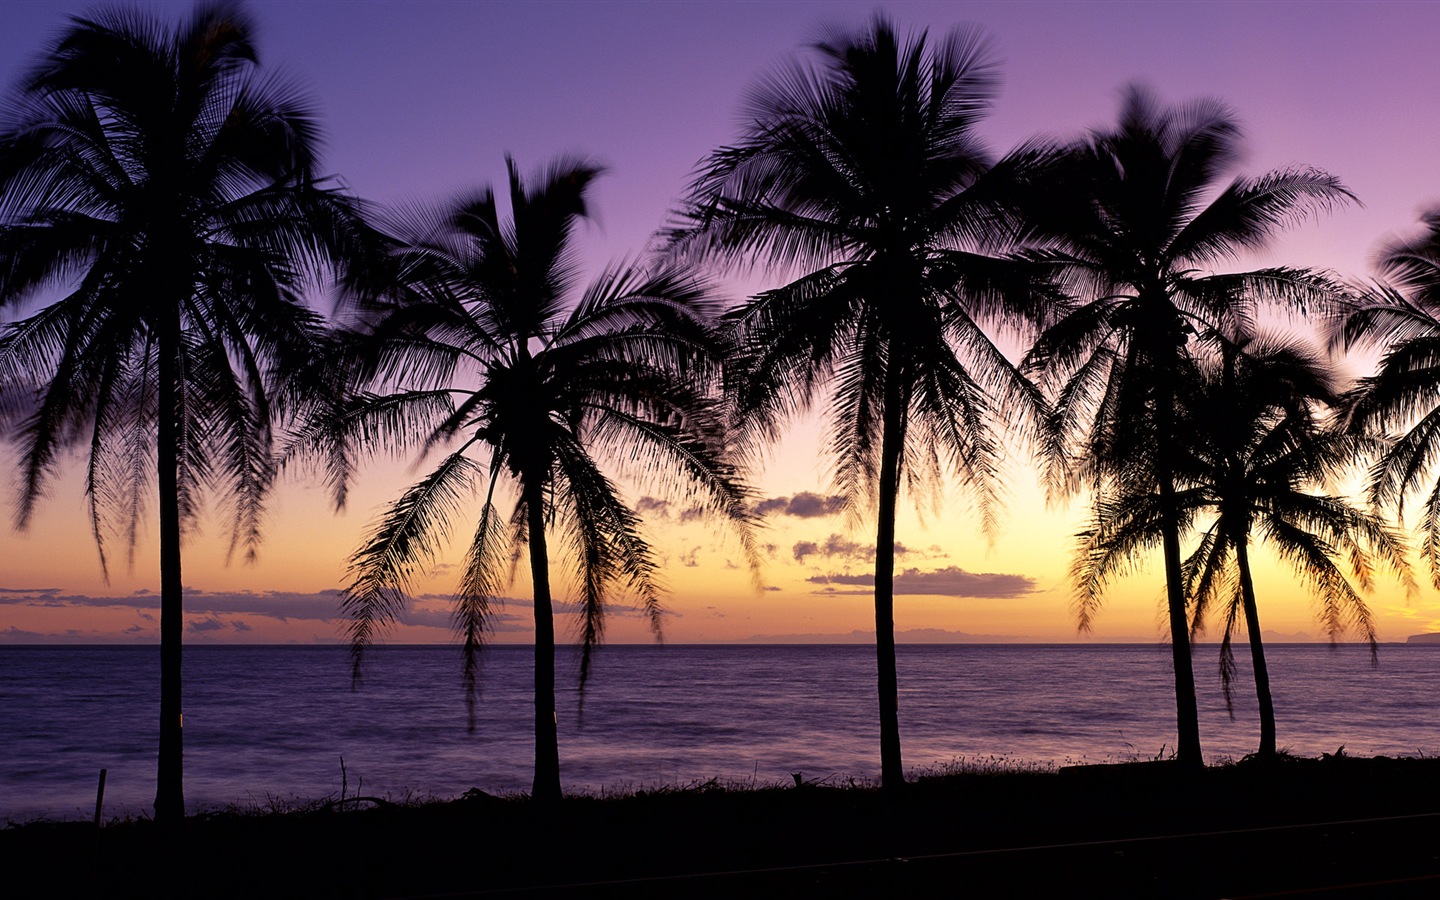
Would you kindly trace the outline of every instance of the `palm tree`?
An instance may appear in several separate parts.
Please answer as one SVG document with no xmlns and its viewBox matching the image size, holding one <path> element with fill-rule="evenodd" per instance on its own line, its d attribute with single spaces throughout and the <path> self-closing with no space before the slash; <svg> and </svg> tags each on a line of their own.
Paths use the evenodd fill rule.
<svg viewBox="0 0 1440 900">
<path fill-rule="evenodd" d="M 134 547 L 152 478 L 158 478 L 161 600 L 161 702 L 156 821 L 179 821 L 183 816 L 181 704 L 182 536 L 196 515 L 203 488 L 214 487 L 231 503 L 232 545 L 253 556 L 275 467 L 271 454 L 272 420 L 290 407 L 284 379 L 313 355 L 324 324 L 297 293 L 351 227 L 349 205 L 314 183 L 315 122 L 291 85 L 259 75 L 249 21 L 230 5 L 201 6 L 173 29 L 137 12 L 115 9 L 76 19 L 18 87 L 0 133 L 0 305 L 18 309 L 38 297 L 55 300 L 0 332 L 0 379 L 9 395 L 7 432 L 21 452 L 19 526 L 27 525 L 64 448 L 78 443 L 89 452 L 86 479 L 92 529 L 106 567 L 105 534 L 114 525 Z"/>
<path fill-rule="evenodd" d="M 467 680 L 473 691 L 476 658 L 513 560 L 528 546 L 534 598 L 536 763 L 532 798 L 553 802 L 561 793 L 555 701 L 555 633 L 550 571 L 550 534 L 558 532 L 578 565 L 582 692 L 593 649 L 602 638 L 608 596 L 617 586 L 634 594 L 658 638 L 663 616 L 654 553 L 641 532 L 641 521 L 597 460 L 609 460 L 653 486 L 675 490 L 740 526 L 741 540 L 753 561 L 747 494 L 724 459 L 723 424 L 708 393 L 719 377 L 707 324 L 712 307 L 701 284 L 675 269 L 609 271 L 577 297 L 571 232 L 587 214 L 586 193 L 599 168 L 562 160 L 530 187 L 507 158 L 512 222 L 502 223 L 494 194 L 488 190 L 397 225 L 401 238 L 395 257 L 399 297 L 373 328 L 365 376 L 382 390 L 360 396 L 327 436 L 317 432 L 341 457 L 333 472 L 347 473 L 349 448 L 451 447 L 434 471 L 410 488 L 384 513 L 350 561 L 351 578 L 345 597 L 357 675 L 364 650 L 404 604 L 416 569 L 439 553 L 467 490 L 478 486 L 484 497 L 455 598 L 455 621 L 465 646 Z M 497 511 L 497 493 L 505 482 L 513 488 L 515 504 L 507 516 Z"/>
<path fill-rule="evenodd" d="M 1301 166 L 1219 184 L 1238 153 L 1240 131 L 1229 111 L 1211 100 L 1165 109 L 1148 93 L 1132 86 L 1125 95 L 1118 125 L 1058 150 L 1052 170 L 1029 207 L 1027 238 L 1040 247 L 1029 258 L 1048 262 L 1076 300 L 1072 309 L 1037 341 L 1028 361 L 1056 390 L 1053 457 L 1075 467 L 1056 476 L 1055 485 L 1069 492 L 1090 485 L 1099 497 L 1121 493 L 1135 454 L 1149 458 L 1161 521 L 1177 712 L 1177 761 L 1190 767 L 1202 765 L 1180 548 L 1180 518 L 1174 472 L 1180 450 L 1174 407 L 1193 334 L 1245 322 L 1260 301 L 1294 306 L 1331 300 L 1339 290 L 1323 273 L 1282 267 L 1219 275 L 1205 270 L 1234 261 L 1242 251 L 1262 245 L 1277 228 L 1354 198 L 1333 176 Z"/>
<path fill-rule="evenodd" d="M 992 527 L 998 440 L 992 431 L 997 405 L 1018 422 L 1038 418 L 1038 397 L 981 327 L 989 323 L 1019 331 L 1040 296 L 1022 266 L 983 253 L 1012 229 L 1006 188 L 1031 159 L 1023 152 L 994 165 L 972 128 L 989 107 L 997 82 L 985 45 L 975 34 L 958 30 L 934 42 L 925 34 L 902 40 L 889 20 L 879 15 L 861 33 L 833 35 L 817 44 L 818 64 L 796 64 L 765 81 L 751 95 L 741 142 L 713 152 L 694 182 L 673 239 L 678 250 L 730 263 L 760 259 L 801 274 L 787 284 L 760 294 L 727 314 L 735 349 L 729 387 L 741 433 L 754 443 L 775 437 L 783 421 L 806 409 L 828 388 L 831 451 L 836 459 L 836 485 L 853 512 L 877 506 L 875 605 L 882 785 L 890 794 L 903 786 L 894 633 L 895 515 L 902 484 L 920 497 L 948 469 L 977 493 L 985 528 Z"/>
<path fill-rule="evenodd" d="M 1227 705 L 1231 704 L 1234 669 L 1232 635 L 1242 615 L 1247 629 L 1260 717 L 1259 758 L 1273 758 L 1276 753 L 1276 724 L 1250 557 L 1251 538 L 1262 539 L 1290 564 L 1316 600 L 1322 627 L 1333 644 L 1351 623 L 1376 652 L 1375 630 L 1366 604 L 1336 560 L 1344 557 L 1362 590 L 1371 589 L 1374 554 L 1409 581 L 1403 541 L 1375 515 L 1355 508 L 1343 495 L 1317 495 L 1310 490 L 1343 474 L 1357 457 L 1359 439 L 1321 427 L 1316 413 L 1337 399 L 1329 369 L 1302 346 L 1246 339 L 1237 342 L 1220 339 L 1219 353 L 1196 367 L 1196 378 L 1181 390 L 1176 417 L 1185 440 L 1178 445 L 1174 468 L 1175 500 L 1184 532 L 1198 531 L 1196 545 L 1181 568 L 1194 633 L 1200 630 L 1212 604 L 1222 603 L 1223 631 L 1219 667 Z M 1163 540 L 1163 518 L 1152 480 L 1136 479 L 1118 496 L 1101 498 L 1090 527 L 1083 531 L 1073 572 L 1082 622 L 1091 617 L 1110 578 L 1128 569 Z"/>
<path fill-rule="evenodd" d="M 1380 253 L 1379 268 L 1383 281 L 1362 294 L 1354 309 L 1336 323 L 1332 340 L 1343 347 L 1382 345 L 1386 349 L 1375 374 L 1361 379 L 1344 403 L 1344 424 L 1356 433 L 1404 431 L 1397 439 L 1392 439 L 1371 470 L 1368 492 L 1372 506 L 1394 508 L 1403 521 L 1406 502 L 1417 493 L 1426 492 L 1419 525 L 1421 536 L 1420 551 L 1431 574 L 1432 583 L 1440 589 L 1440 478 L 1435 477 L 1434 461 L 1440 441 L 1440 406 L 1435 402 L 1440 384 L 1440 212 L 1439 208 L 1424 215 L 1425 231 L 1415 238 L 1391 241 Z"/>
</svg>

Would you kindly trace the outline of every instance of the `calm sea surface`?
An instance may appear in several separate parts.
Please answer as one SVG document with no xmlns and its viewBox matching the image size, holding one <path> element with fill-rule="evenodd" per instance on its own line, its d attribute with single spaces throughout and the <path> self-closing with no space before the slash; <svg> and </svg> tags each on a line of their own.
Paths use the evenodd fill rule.
<svg viewBox="0 0 1440 900">
<path fill-rule="evenodd" d="M 473 786 L 494 793 L 529 790 L 533 755 L 530 654 L 524 647 L 489 647 L 475 732 L 467 732 L 457 649 L 441 647 L 381 647 L 372 651 L 363 688 L 352 692 L 344 647 L 188 647 L 185 658 L 185 788 L 191 811 L 319 799 L 340 793 L 343 756 L 350 794 L 453 798 Z M 808 780 L 874 779 L 879 773 L 873 648 L 865 646 L 725 646 L 615 646 L 602 649 L 580 719 L 573 675 L 560 681 L 561 772 L 567 790 L 596 792 L 720 780 L 759 784 L 788 782 L 797 771 Z M 1152 645 L 908 645 L 899 647 L 902 744 L 910 770 L 1001 756 L 1018 763 L 1113 762 L 1157 757 L 1175 744 L 1169 648 Z M 148 813 L 154 790 L 158 703 L 158 648 L 0 647 L 0 822 L 91 816 L 99 769 L 108 768 L 105 815 Z M 1283 644 L 1269 649 L 1281 746 L 1310 757 L 1339 748 L 1358 755 L 1440 755 L 1440 646 L 1383 645 L 1377 669 L 1363 648 Z M 1204 747 L 1209 760 L 1244 756 L 1259 739 L 1253 691 L 1244 654 L 1233 722 L 1224 709 L 1211 645 L 1196 648 Z"/>
</svg>

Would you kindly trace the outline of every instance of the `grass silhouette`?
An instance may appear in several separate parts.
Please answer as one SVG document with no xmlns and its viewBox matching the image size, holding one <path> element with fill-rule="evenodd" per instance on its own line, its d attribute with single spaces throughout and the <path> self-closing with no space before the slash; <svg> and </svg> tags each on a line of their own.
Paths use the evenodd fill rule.
<svg viewBox="0 0 1440 900">
<path fill-rule="evenodd" d="M 99 831 L 87 822 L 35 822 L 0 830 L 0 858 L 8 860 L 12 885 L 32 885 L 43 896 L 131 896 L 150 887 L 156 871 L 164 871 L 169 892 L 194 896 L 412 896 L 498 893 L 523 896 L 906 896 L 972 891 L 981 896 L 1138 896 L 1205 897 L 1363 885 L 1358 896 L 1427 896 L 1439 879 L 1431 839 L 1440 820 L 1440 758 L 1354 758 L 1338 752 L 1318 759 L 1283 757 L 1187 771 L 1171 761 L 1064 767 L 1016 765 L 1004 758 L 962 760 L 911 781 L 896 799 L 871 786 L 838 786 L 817 781 L 750 788 L 712 781 L 618 794 L 567 796 L 554 809 L 474 790 L 454 801 L 268 803 L 192 818 L 182 836 L 168 838 L 147 819 L 113 822 Z"/>
</svg>

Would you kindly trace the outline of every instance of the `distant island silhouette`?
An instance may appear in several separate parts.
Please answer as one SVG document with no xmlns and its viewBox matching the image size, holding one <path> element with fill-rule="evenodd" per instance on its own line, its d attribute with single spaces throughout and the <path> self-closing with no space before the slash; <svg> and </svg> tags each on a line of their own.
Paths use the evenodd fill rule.
<svg viewBox="0 0 1440 900">
<path fill-rule="evenodd" d="M 1416 644 L 1440 644 L 1440 633 L 1425 633 L 1408 636 L 1407 643 Z"/>
</svg>

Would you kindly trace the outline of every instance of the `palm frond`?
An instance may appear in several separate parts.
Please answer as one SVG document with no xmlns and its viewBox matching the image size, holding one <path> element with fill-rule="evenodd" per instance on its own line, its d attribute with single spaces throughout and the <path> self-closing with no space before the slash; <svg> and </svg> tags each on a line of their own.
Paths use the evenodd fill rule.
<svg viewBox="0 0 1440 900">
<path fill-rule="evenodd" d="M 1177 258 L 1206 264 L 1234 258 L 1241 249 L 1254 249 L 1264 246 L 1277 229 L 1296 224 L 1311 216 L 1332 211 L 1348 203 L 1358 202 L 1354 194 L 1335 177 L 1312 167 L 1297 166 L 1270 172 L 1262 176 L 1237 179 L 1188 222 L 1171 243 L 1170 250 Z"/>
<path fill-rule="evenodd" d="M 491 611 L 500 596 L 502 556 L 507 547 L 507 531 L 494 505 L 494 496 L 500 473 L 498 462 L 492 462 L 488 476 L 489 482 L 485 500 L 464 564 L 460 584 L 455 595 L 455 625 L 462 638 L 464 659 L 463 676 L 467 714 L 467 730 L 473 733 L 476 725 L 476 705 L 479 695 L 479 654 L 491 623 Z"/>
<path fill-rule="evenodd" d="M 400 496 L 373 526 L 365 543 L 351 557 L 347 568 L 351 576 L 342 596 L 341 609 L 349 617 L 353 674 L 359 680 L 364 653 L 379 631 L 394 621 L 409 595 L 413 578 L 436 557 L 444 545 L 449 523 L 458 511 L 461 500 L 481 470 L 464 453 L 463 448 L 445 458 L 435 470 Z"/>
</svg>

